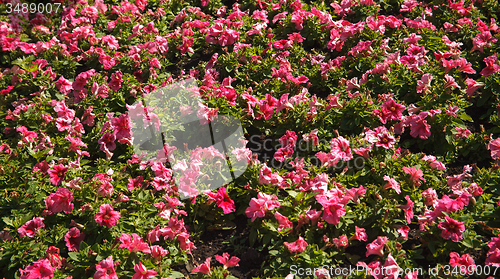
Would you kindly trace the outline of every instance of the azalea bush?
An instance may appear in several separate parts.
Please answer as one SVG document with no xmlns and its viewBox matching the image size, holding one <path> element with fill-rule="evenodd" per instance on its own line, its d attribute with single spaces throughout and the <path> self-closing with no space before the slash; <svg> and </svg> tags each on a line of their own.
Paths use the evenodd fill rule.
<svg viewBox="0 0 500 279">
<path fill-rule="evenodd" d="M 261 255 L 258 278 L 334 278 L 329 268 L 363 267 L 348 278 L 465 278 L 493 278 L 500 275 L 500 222 L 496 218 L 500 212 L 500 120 L 499 3 L 490 0 L 434 1 L 399 0 L 287 1 L 154 0 L 116 1 L 101 0 L 45 1 L 44 6 L 63 2 L 59 11 L 33 13 L 18 0 L 4 0 L 0 8 L 0 184 L 1 190 L 0 273 L 6 278 L 234 278 L 250 250 Z M 159 130 L 161 117 L 181 117 L 195 112 L 202 128 L 227 115 L 239 120 L 245 136 L 239 145 L 223 155 L 212 147 L 183 144 L 182 131 L 197 131 L 195 126 L 176 126 L 178 147 L 166 143 L 150 157 L 134 150 L 133 120 L 144 118 L 144 124 Z M 195 80 L 196 87 L 188 88 L 199 107 L 180 105 L 178 115 L 152 113 L 159 105 L 136 105 L 144 98 L 186 80 Z M 200 260 L 193 257 L 204 235 L 213 230 L 235 229 L 236 220 L 244 220 L 245 239 L 239 243 L 226 239 L 227 247 Z M 229 155 L 248 166 L 239 176 L 215 189 L 208 179 L 219 175 Z M 174 161 L 186 151 L 190 161 Z"/>
</svg>

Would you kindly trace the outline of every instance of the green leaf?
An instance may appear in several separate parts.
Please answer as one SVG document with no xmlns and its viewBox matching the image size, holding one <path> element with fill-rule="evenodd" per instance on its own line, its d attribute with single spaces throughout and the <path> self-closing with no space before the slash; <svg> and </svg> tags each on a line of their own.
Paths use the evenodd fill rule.
<svg viewBox="0 0 500 279">
<path fill-rule="evenodd" d="M 465 121 L 474 122 L 472 118 L 468 115 L 465 113 L 460 113 L 459 112 L 458 117 L 461 119 Z"/>
<path fill-rule="evenodd" d="M 263 238 L 263 244 L 265 245 L 269 244 L 270 240 L 271 240 L 271 236 L 270 234 L 266 234 Z"/>
<path fill-rule="evenodd" d="M 461 243 L 465 246 L 469 248 L 473 248 L 473 244 L 471 238 L 468 238 L 464 239 Z"/>
<path fill-rule="evenodd" d="M 80 254 L 77 252 L 68 252 L 68 256 L 73 260 L 76 262 L 79 262 L 80 261 L 79 256 Z"/>
<path fill-rule="evenodd" d="M 300 192 L 295 198 L 296 202 L 297 201 L 303 200 L 305 194 L 304 192 Z"/>
<path fill-rule="evenodd" d="M 453 140 L 452 134 L 450 133 L 446 133 L 445 137 L 446 141 L 450 144 L 452 144 Z"/>
<path fill-rule="evenodd" d="M 249 238 L 250 242 L 251 243 L 249 243 L 251 247 L 253 247 L 257 239 L 258 234 L 258 230 L 254 228 L 252 228 L 252 230 L 250 232 Z"/>
<path fill-rule="evenodd" d="M 176 279 L 174 278 L 184 278 L 184 275 L 180 272 L 176 271 L 172 271 L 172 272 L 168 277 Z"/>
<path fill-rule="evenodd" d="M 64 95 L 59 93 L 55 93 L 56 98 L 61 101 L 64 100 L 65 100 L 65 96 Z"/>
<path fill-rule="evenodd" d="M 277 250 L 270 250 L 268 253 L 273 256 L 275 256 L 279 254 L 279 251 Z"/>
<path fill-rule="evenodd" d="M 2 219 L 4 222 L 6 224 L 10 226 L 14 227 L 14 225 L 11 219 L 7 217 L 2 217 Z"/>
<path fill-rule="evenodd" d="M 487 92 L 489 91 L 485 92 L 484 92 L 479 99 L 477 103 L 477 107 L 480 107 L 484 105 L 492 95 L 491 92 Z"/>
<path fill-rule="evenodd" d="M 428 243 L 428 247 L 431 253 L 434 254 L 436 253 L 435 243 L 436 244 L 434 241 L 432 241 Z"/>
<path fill-rule="evenodd" d="M 81 243 L 80 241 L 79 251 L 82 252 L 84 253 L 82 254 L 88 254 L 90 247 L 86 242 L 82 241 Z"/>
<path fill-rule="evenodd" d="M 298 193 L 297 192 L 292 190 L 289 190 L 287 191 L 290 196 L 294 198 L 296 197 Z"/>
</svg>

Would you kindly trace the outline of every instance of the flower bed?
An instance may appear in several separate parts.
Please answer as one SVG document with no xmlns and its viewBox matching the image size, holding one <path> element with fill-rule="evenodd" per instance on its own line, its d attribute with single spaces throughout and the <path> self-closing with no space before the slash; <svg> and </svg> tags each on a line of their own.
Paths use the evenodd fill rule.
<svg viewBox="0 0 500 279">
<path fill-rule="evenodd" d="M 37 7 L 12 0 L 0 6 L 0 185 L 1 189 L 0 272 L 6 278 L 235 278 L 294 278 L 330 278 L 352 268 L 347 278 L 483 278 L 500 276 L 499 199 L 500 119 L 499 28 L 496 23 L 500 8 L 496 1 L 375 1 L 371 0 L 317 1 L 166 1 L 90 1 L 37 3 Z M 138 152 L 133 140 L 142 136 L 133 130 L 142 120 L 147 128 L 160 130 L 164 118 L 180 120 L 195 112 L 197 121 L 168 127 L 176 133 L 162 135 L 161 148 L 147 155 Z M 211 138 L 216 121 L 228 126 L 228 119 L 236 119 L 245 135 L 225 155 L 211 146 L 196 146 L 209 125 Z M 195 87 L 188 87 L 190 105 L 159 98 L 165 88 L 176 88 L 187 80 L 195 80 Z M 153 105 L 137 102 L 152 97 Z M 208 183 L 218 177 L 223 184 Z M 175 138 L 176 145 L 164 143 Z"/>
</svg>

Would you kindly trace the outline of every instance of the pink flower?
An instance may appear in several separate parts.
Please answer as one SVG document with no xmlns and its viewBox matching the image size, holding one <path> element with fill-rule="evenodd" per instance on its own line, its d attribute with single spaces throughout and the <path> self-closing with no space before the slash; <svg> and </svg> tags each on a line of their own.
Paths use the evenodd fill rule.
<svg viewBox="0 0 500 279">
<path fill-rule="evenodd" d="M 384 279 L 397 279 L 400 277 L 398 276 L 401 271 L 401 270 L 394 258 L 390 253 L 387 258 L 383 266 Z"/>
<path fill-rule="evenodd" d="M 342 235 L 337 238 L 332 239 L 333 243 L 336 245 L 337 249 L 344 249 L 348 247 L 349 246 L 348 239 L 346 235 Z"/>
<path fill-rule="evenodd" d="M 368 265 L 364 262 L 357 262 L 356 266 L 361 266 L 366 270 L 366 274 L 372 276 L 376 279 L 383 279 L 383 275 L 381 275 L 382 271 L 382 265 L 380 261 L 373 261 L 368 264 Z"/>
<path fill-rule="evenodd" d="M 322 165 L 320 166 L 324 167 L 328 167 L 335 166 L 339 160 L 339 158 L 338 156 L 331 153 L 318 152 L 314 155 L 321 161 Z"/>
<path fill-rule="evenodd" d="M 203 273 L 209 275 L 211 275 L 210 266 L 211 257 L 208 257 L 204 263 L 196 267 L 191 271 L 194 273 Z"/>
<path fill-rule="evenodd" d="M 315 278 L 328 279 L 332 278 L 330 276 L 329 270 L 324 268 L 316 269 L 315 267 L 315 271 L 314 275 L 317 277 Z M 296 277 L 292 274 L 289 275 L 291 275 L 290 279 L 294 279 Z M 287 279 L 289 279 L 289 276 L 288 276 L 284 278 Z"/>
<path fill-rule="evenodd" d="M 442 229 L 441 236 L 445 239 L 450 239 L 454 242 L 457 242 L 463 239 L 462 234 L 465 230 L 464 222 L 459 222 L 447 216 L 445 216 L 445 221 L 441 222 L 438 224 L 438 228 Z"/>
<path fill-rule="evenodd" d="M 486 66 L 480 73 L 482 76 L 487 77 L 499 71 L 500 71 L 500 66 L 497 64 L 496 64 L 498 56 L 498 54 L 497 54 L 484 58 L 483 62 L 484 61 L 486 65 Z"/>
<path fill-rule="evenodd" d="M 423 173 L 421 170 L 414 167 L 411 168 L 407 167 L 403 167 L 403 171 L 408 174 L 410 175 L 410 181 L 417 186 L 420 186 L 420 180 L 421 180 L 425 182 L 427 181 L 423 178 Z"/>
<path fill-rule="evenodd" d="M 222 46 L 231 45 L 235 43 L 239 38 L 240 32 L 227 28 L 221 33 L 221 34 L 218 40 L 219 44 Z"/>
<path fill-rule="evenodd" d="M 54 246 L 50 246 L 45 250 L 46 254 L 45 258 L 48 259 L 52 267 L 59 268 L 61 268 L 62 261 L 62 257 L 61 257 L 59 248 L 58 248 Z"/>
<path fill-rule="evenodd" d="M 158 245 L 154 245 L 152 246 L 151 247 L 151 253 L 153 258 L 157 261 L 158 261 L 163 257 L 167 255 L 169 253 L 168 250 L 162 248 L 162 247 Z"/>
<path fill-rule="evenodd" d="M 497 42 L 497 38 L 492 37 L 491 33 L 489 30 L 480 33 L 476 35 L 476 37 L 472 39 L 473 41 L 473 46 L 472 51 L 477 50 L 481 52 L 485 51 L 484 50 L 484 47 L 490 47 L 492 44 Z"/>
<path fill-rule="evenodd" d="M 116 60 L 115 58 L 105 54 L 100 54 L 102 55 L 99 55 L 98 61 L 102 64 L 104 69 L 107 70 L 111 69 L 112 67 L 116 65 Z"/>
<path fill-rule="evenodd" d="M 354 238 L 358 240 L 359 241 L 367 241 L 368 237 L 366 233 L 364 228 L 360 228 L 356 226 L 355 227 L 355 231 Z"/>
<path fill-rule="evenodd" d="M 464 271 L 469 272 L 476 269 L 476 266 L 473 258 L 468 254 L 463 254 L 461 257 L 458 253 L 454 252 L 450 252 L 450 266 L 454 267 L 455 266 L 459 266 L 460 270 Z"/>
<path fill-rule="evenodd" d="M 114 188 L 112 184 L 108 181 L 103 181 L 97 190 L 97 192 L 100 196 L 105 197 L 111 197 L 114 191 Z"/>
<path fill-rule="evenodd" d="M 111 50 L 118 50 L 119 46 L 119 43 L 113 35 L 106 35 L 101 38 L 101 42 L 105 45 Z"/>
<path fill-rule="evenodd" d="M 12 150 L 11 150 L 9 145 L 7 144 L 3 144 L 1 145 L 0 146 L 0 153 L 2 152 L 7 154 L 11 154 L 12 152 Z M 42 162 L 35 164 L 35 166 L 42 164 Z M 47 163 L 44 161 L 43 161 L 43 162 Z"/>
<path fill-rule="evenodd" d="M 44 259 L 33 262 L 33 264 L 25 268 L 24 270 L 22 269 L 19 270 L 21 274 L 21 279 L 49 279 L 53 277 L 54 275 L 55 267 L 52 267 L 49 260 L 47 259 Z"/>
<path fill-rule="evenodd" d="M 123 138 L 130 138 L 131 136 L 132 123 L 130 120 L 129 116 L 126 114 L 122 114 L 118 117 L 116 117 L 111 120 L 111 124 L 113 128 L 113 132 L 116 137 L 117 141 Z"/>
<path fill-rule="evenodd" d="M 112 150 L 116 149 L 116 142 L 115 144 L 116 137 L 114 134 L 110 133 L 106 133 L 102 135 L 102 136 L 98 141 L 98 142 L 100 145 L 100 149 L 103 151 L 107 150 L 109 151 L 114 151 Z"/>
<path fill-rule="evenodd" d="M 478 196 L 482 195 L 483 191 L 481 187 L 476 184 L 478 183 L 471 183 L 467 189 L 466 189 L 468 193 L 472 194 L 474 196 Z"/>
<path fill-rule="evenodd" d="M 75 227 L 73 227 L 66 233 L 64 238 L 66 243 L 66 247 L 67 247 L 69 251 L 78 251 L 80 243 L 85 238 L 85 234 L 81 233 L 79 229 Z"/>
<path fill-rule="evenodd" d="M 344 216 L 346 213 L 346 211 L 343 204 L 341 204 L 339 200 L 334 198 L 329 198 L 325 195 L 316 195 L 316 200 L 324 207 L 323 218 L 327 223 L 336 225 L 340 222 L 340 217 Z"/>
<path fill-rule="evenodd" d="M 319 139 L 317 135 L 318 131 L 318 129 L 315 129 L 308 134 L 306 134 L 302 135 L 304 141 L 312 141 L 313 146 L 315 146 L 319 145 Z"/>
<path fill-rule="evenodd" d="M 251 162 L 252 152 L 250 149 L 246 148 L 236 148 L 230 153 L 234 155 L 235 155 L 237 161 L 241 161 L 243 160 L 247 162 L 247 163 Z"/>
<path fill-rule="evenodd" d="M 235 211 L 235 207 L 234 202 L 227 194 L 226 189 L 225 187 L 221 187 L 216 194 L 208 190 L 204 193 L 209 196 L 209 202 L 213 202 L 215 201 L 217 205 L 218 206 L 223 209 L 224 214 L 228 214 Z"/>
<path fill-rule="evenodd" d="M 484 86 L 484 83 L 475 81 L 475 80 L 470 78 L 466 78 L 465 82 L 467 85 L 466 93 L 467 93 L 469 97 L 473 97 L 476 91 L 483 86 Z"/>
<path fill-rule="evenodd" d="M 59 188 L 55 193 L 51 193 L 49 197 L 45 199 L 45 203 L 46 207 L 50 214 L 58 213 L 63 211 L 66 213 L 70 213 L 73 211 L 74 205 L 72 202 L 73 200 L 73 193 L 69 189 L 65 188 Z"/>
<path fill-rule="evenodd" d="M 349 141 L 341 136 L 338 137 L 331 140 L 330 145 L 331 149 L 330 153 L 336 156 L 345 161 L 350 161 L 353 157 L 352 152 L 349 146 Z"/>
<path fill-rule="evenodd" d="M 424 74 L 421 79 L 417 81 L 417 93 L 424 93 L 428 92 L 431 86 L 432 85 L 430 85 L 433 78 L 433 77 L 431 74 L 427 73 L 428 74 Z"/>
<path fill-rule="evenodd" d="M 156 58 L 154 58 L 150 60 L 150 66 L 153 67 L 160 69 L 161 69 L 161 65 L 160 61 Z"/>
<path fill-rule="evenodd" d="M 419 137 L 422 139 L 427 139 L 431 135 L 430 128 L 431 127 L 424 118 L 427 116 L 419 114 L 411 117 L 410 128 L 410 135 L 413 137 Z"/>
<path fill-rule="evenodd" d="M 56 88 L 59 89 L 60 92 L 65 95 L 69 95 L 67 94 L 70 93 L 73 88 L 72 86 L 72 82 L 71 82 L 63 77 L 62 75 L 55 83 Z"/>
<path fill-rule="evenodd" d="M 409 238 L 408 237 L 408 233 L 410 230 L 409 226 L 405 225 L 401 227 L 402 228 L 397 229 L 398 233 L 400 233 L 401 237 L 405 239 Z"/>
<path fill-rule="evenodd" d="M 377 239 L 370 243 L 366 246 L 367 251 L 366 253 L 366 257 L 373 254 L 375 255 L 382 256 L 384 255 L 383 249 L 385 245 L 388 241 L 388 238 L 384 236 L 385 237 L 378 236 Z"/>
<path fill-rule="evenodd" d="M 496 160 L 500 159 L 500 137 L 498 138 L 493 140 L 493 139 L 488 143 L 487 148 L 491 153 L 491 157 L 495 160 Z"/>
<path fill-rule="evenodd" d="M 45 227 L 44 223 L 43 222 L 44 218 L 40 217 L 36 217 L 34 218 L 23 225 L 18 229 L 18 233 L 19 233 L 21 238 L 27 236 L 31 238 L 37 233 L 39 229 Z"/>
<path fill-rule="evenodd" d="M 460 109 L 456 106 L 453 106 L 453 108 L 450 104 L 446 112 L 447 115 L 450 115 L 454 117 L 457 117 L 456 113 L 458 113 Z"/>
<path fill-rule="evenodd" d="M 401 120 L 402 118 L 402 113 L 405 109 L 406 108 L 404 105 L 398 104 L 391 98 L 389 98 L 382 106 L 382 110 L 384 115 L 389 119 L 394 120 Z"/>
<path fill-rule="evenodd" d="M 266 94 L 264 98 L 265 99 L 260 100 L 259 103 L 259 111 L 260 109 L 259 115 L 255 118 L 260 119 L 263 115 L 265 120 L 270 120 L 274 112 L 275 108 L 278 108 L 279 103 L 277 99 L 271 95 L 270 94 Z"/>
<path fill-rule="evenodd" d="M 278 221 L 279 224 L 278 231 L 287 230 L 290 228 L 292 228 L 293 225 L 291 221 L 289 221 L 288 217 L 284 216 L 278 212 L 275 212 L 274 216 Z"/>
<path fill-rule="evenodd" d="M 283 178 L 277 173 L 273 173 L 271 169 L 265 164 L 264 164 L 260 170 L 259 177 L 259 184 L 262 185 L 266 185 L 275 186 L 282 182 Z"/>
<path fill-rule="evenodd" d="M 50 177 L 50 181 L 53 185 L 58 186 L 61 182 L 63 179 L 66 172 L 69 168 L 61 164 L 53 166 L 53 169 L 48 170 L 49 175 Z"/>
<path fill-rule="evenodd" d="M 498 248 L 493 248 L 495 249 L 490 249 L 490 250 L 487 255 L 487 257 L 485 263 L 487 265 L 492 265 L 498 267 L 500 266 L 500 249 Z"/>
<path fill-rule="evenodd" d="M 300 33 L 296 32 L 295 33 L 289 34 L 288 35 L 288 39 L 290 40 L 294 40 L 292 41 L 297 42 L 299 43 L 303 42 L 305 38 L 300 35 Z"/>
<path fill-rule="evenodd" d="M 100 210 L 95 216 L 95 220 L 99 225 L 104 226 L 110 228 L 117 224 L 118 220 L 120 217 L 120 213 L 116 211 L 114 211 L 112 206 L 109 204 L 104 204 L 100 206 Z"/>
<path fill-rule="evenodd" d="M 79 147 L 87 147 L 87 146 L 80 138 L 76 138 L 70 137 L 69 135 L 64 138 L 70 141 L 70 147 L 68 148 L 70 152 L 71 151 L 76 152 L 80 151 Z"/>
<path fill-rule="evenodd" d="M 399 205 L 396 207 L 403 209 L 405 212 L 407 223 L 410 224 L 413 217 L 413 208 L 414 202 L 410 199 L 409 195 L 406 195 L 405 198 L 407 201 L 407 205 Z"/>
<path fill-rule="evenodd" d="M 191 250 L 196 248 L 194 244 L 189 240 L 189 234 L 185 232 L 182 232 L 177 235 L 177 239 L 180 243 L 180 249 L 186 251 L 191 251 Z M 172 217 L 171 221 L 173 219 Z"/>
<path fill-rule="evenodd" d="M 180 50 L 182 55 L 186 54 L 187 52 L 194 53 L 194 51 L 192 47 L 193 43 L 194 43 L 194 39 L 193 38 L 183 37 L 182 40 L 182 45 L 177 46 L 177 50 L 178 48 Z"/>
<path fill-rule="evenodd" d="M 105 259 L 99 262 L 96 266 L 97 271 L 94 274 L 94 279 L 118 279 L 118 276 L 116 275 L 115 266 L 118 263 L 113 263 L 113 256 L 110 256 Z"/>
<path fill-rule="evenodd" d="M 465 138 L 466 138 L 472 133 L 466 128 L 455 127 L 455 130 L 458 132 L 453 136 L 456 138 L 460 138 L 458 139 Z"/>
<path fill-rule="evenodd" d="M 285 135 L 280 138 L 279 141 L 281 145 L 281 146 L 276 152 L 274 155 L 275 159 L 281 162 L 285 161 L 286 159 L 292 156 L 296 144 L 297 138 L 296 132 L 287 130 Z"/>
<path fill-rule="evenodd" d="M 228 267 L 239 266 L 238 262 L 241 260 L 237 257 L 233 256 L 230 258 L 229 259 L 230 255 L 227 253 L 223 253 L 223 256 L 215 255 L 216 260 L 223 265 L 223 269 L 227 269 Z"/>
<path fill-rule="evenodd" d="M 446 213 L 450 213 L 455 212 L 462 209 L 466 206 L 468 205 L 469 201 L 470 194 L 466 192 L 463 192 L 460 196 L 455 199 L 452 199 L 445 195 L 439 200 L 438 200 L 433 213 L 433 218 L 440 217 L 444 215 L 443 212 Z"/>
<path fill-rule="evenodd" d="M 359 198 L 364 196 L 364 195 L 366 192 L 366 188 L 362 188 L 364 187 L 361 185 L 357 188 L 351 188 L 347 189 L 345 194 L 342 200 L 341 199 L 341 204 L 345 205 L 348 201 L 348 200 L 352 200 L 356 203 L 359 203 Z"/>
<path fill-rule="evenodd" d="M 384 175 L 383 179 L 388 183 L 384 185 L 384 189 L 394 189 L 398 195 L 399 193 L 400 195 L 401 191 L 400 186 L 398 182 L 394 179 L 389 177 L 390 176 Z"/>
<path fill-rule="evenodd" d="M 414 271 L 410 273 L 409 273 L 403 278 L 408 279 L 418 279 L 419 271 L 415 270 L 417 271 Z"/>
<path fill-rule="evenodd" d="M 291 243 L 287 242 L 284 242 L 284 244 L 288 249 L 290 253 L 302 253 L 308 245 L 308 244 L 300 235 L 299 237 L 296 241 Z"/>
<path fill-rule="evenodd" d="M 157 154 L 157 159 L 162 162 L 164 163 L 168 161 L 169 162 L 174 162 L 175 160 L 174 151 L 178 148 L 174 146 L 170 147 L 168 143 L 165 143 L 162 149 L 159 150 Z"/>
<path fill-rule="evenodd" d="M 446 84 L 445 82 L 444 87 L 445 89 L 449 87 L 461 88 L 455 81 L 453 77 L 446 74 L 445 75 Z"/>
<path fill-rule="evenodd" d="M 142 237 L 135 233 L 132 233 L 132 235 L 124 233 L 121 233 L 121 235 L 119 239 L 121 243 L 118 248 L 124 248 L 128 249 L 130 253 L 134 253 L 139 251 L 145 253 L 151 253 L 151 249 L 147 243 L 143 241 Z"/>
<path fill-rule="evenodd" d="M 249 204 L 249 207 L 244 211 L 249 219 L 250 217 L 252 222 L 258 217 L 264 217 L 267 211 L 269 211 L 275 208 L 280 207 L 280 204 L 276 195 L 270 195 L 260 192 L 258 194 L 258 199 L 252 198 Z"/>
<path fill-rule="evenodd" d="M 407 0 L 403 2 L 399 11 L 402 12 L 410 12 L 416 7 L 420 5 L 420 3 L 418 1 L 414 0 Z"/>
<path fill-rule="evenodd" d="M 133 275 L 132 279 L 149 279 L 155 277 L 157 274 L 157 272 L 153 270 L 149 270 L 141 263 L 143 262 L 139 262 L 139 264 L 136 264 L 134 267 L 134 271 L 137 272 Z"/>
<path fill-rule="evenodd" d="M 127 188 L 131 193 L 133 190 L 134 189 L 140 189 L 141 187 L 142 182 L 144 181 L 143 176 L 139 176 L 135 178 L 129 178 L 128 181 Z"/>
<path fill-rule="evenodd" d="M 111 75 L 111 79 L 108 85 L 112 90 L 117 91 L 121 88 L 121 84 L 123 81 L 123 74 L 121 71 L 117 71 Z"/>
<path fill-rule="evenodd" d="M 383 131 L 377 134 L 377 138 L 378 140 L 375 145 L 387 149 L 391 149 L 396 141 L 394 137 L 386 130 L 387 131 Z"/>
<path fill-rule="evenodd" d="M 430 163 L 430 166 L 435 169 L 442 170 L 446 170 L 446 168 L 444 164 L 436 159 L 436 157 L 431 155 L 425 155 L 422 159 L 422 160 L 431 162 Z"/>
<path fill-rule="evenodd" d="M 201 102 L 199 100 L 198 104 L 199 108 L 197 114 L 198 117 L 201 125 L 203 125 L 207 124 L 213 120 L 217 117 L 218 108 L 210 108 L 206 106 Z"/>
<path fill-rule="evenodd" d="M 422 192 L 422 195 L 424 198 L 425 199 L 424 204 L 428 206 L 434 205 L 437 201 L 438 197 L 437 196 L 437 192 L 433 188 L 429 188 Z"/>
</svg>

